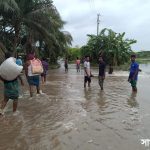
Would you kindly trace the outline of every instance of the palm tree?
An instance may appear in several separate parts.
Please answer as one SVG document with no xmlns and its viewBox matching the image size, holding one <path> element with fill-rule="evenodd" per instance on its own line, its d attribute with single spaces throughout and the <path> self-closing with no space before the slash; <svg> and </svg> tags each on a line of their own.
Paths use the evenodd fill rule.
<svg viewBox="0 0 150 150">
<path fill-rule="evenodd" d="M 15 0 L 1 0 L 0 3 L 0 15 L 1 15 L 5 12 L 6 13 L 11 12 L 11 13 L 19 10 L 18 6 Z"/>
<path fill-rule="evenodd" d="M 0 3 L 0 14 L 1 16 L 0 21 L 1 29 L 4 28 L 5 30 L 9 28 L 11 31 L 11 35 L 13 35 L 12 41 L 11 41 L 13 48 L 15 52 L 16 48 L 20 42 L 21 32 L 23 28 L 26 30 L 26 36 L 28 39 L 27 41 L 31 44 L 32 44 L 36 41 L 33 41 L 38 38 L 43 40 L 49 48 L 54 46 L 55 44 L 55 47 L 61 47 L 60 42 L 60 41 L 58 37 L 59 36 L 64 34 L 61 32 L 61 30 L 65 22 L 63 21 L 62 20 L 57 10 L 53 4 L 51 0 L 1 0 Z M 64 36 L 65 38 L 65 33 Z M 37 37 L 34 36 L 36 35 Z"/>
</svg>

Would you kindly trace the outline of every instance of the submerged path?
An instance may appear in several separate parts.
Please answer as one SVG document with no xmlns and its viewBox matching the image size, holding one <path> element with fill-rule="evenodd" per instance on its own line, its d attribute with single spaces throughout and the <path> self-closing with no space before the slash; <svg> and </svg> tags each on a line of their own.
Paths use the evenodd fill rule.
<svg viewBox="0 0 150 150">
<path fill-rule="evenodd" d="M 143 73 L 139 78 L 138 87 L 138 93 L 136 94 L 131 93 L 131 88 L 127 81 L 128 72 L 116 72 L 111 76 L 107 76 L 105 82 L 105 90 L 102 92 L 99 87 L 97 77 L 93 77 L 92 80 L 91 88 L 83 89 L 83 71 L 77 74 L 75 69 L 69 69 L 69 73 L 64 73 L 64 68 L 49 71 L 48 80 L 47 84 L 42 87 L 44 95 L 36 96 L 32 99 L 29 99 L 29 93 L 27 87 L 24 88 L 24 97 L 19 100 L 19 105 L 18 109 L 20 112 L 18 116 L 12 116 L 11 101 L 8 105 L 5 118 L 0 118 L 0 150 L 145 150 L 149 148 L 142 145 L 140 139 L 150 139 L 150 84 L 150 80 L 149 75 Z M 97 74 L 97 70 L 93 70 L 93 74 Z M 2 90 L 2 86 L 0 86 L 0 90 Z"/>
</svg>

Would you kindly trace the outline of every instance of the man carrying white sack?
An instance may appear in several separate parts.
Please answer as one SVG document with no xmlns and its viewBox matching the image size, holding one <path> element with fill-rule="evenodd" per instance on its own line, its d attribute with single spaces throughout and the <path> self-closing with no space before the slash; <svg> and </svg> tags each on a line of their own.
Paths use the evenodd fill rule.
<svg viewBox="0 0 150 150">
<path fill-rule="evenodd" d="M 10 98 L 11 99 L 13 100 L 13 112 L 16 114 L 17 107 L 18 105 L 19 89 L 18 78 L 20 81 L 22 86 L 24 85 L 23 81 L 19 76 L 14 79 L 10 81 L 8 81 L 4 79 L 0 76 L 0 78 L 4 83 L 4 100 L 2 102 L 0 111 L 0 115 L 3 115 L 4 113 L 4 111 L 3 111 L 6 105 Z M 12 55 L 10 52 L 9 53 L 8 51 L 5 55 L 5 59 L 7 59 L 13 56 Z"/>
</svg>

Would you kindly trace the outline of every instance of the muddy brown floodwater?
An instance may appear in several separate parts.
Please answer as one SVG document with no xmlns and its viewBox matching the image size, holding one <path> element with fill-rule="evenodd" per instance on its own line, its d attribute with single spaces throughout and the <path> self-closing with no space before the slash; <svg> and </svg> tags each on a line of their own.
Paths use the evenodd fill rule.
<svg viewBox="0 0 150 150">
<path fill-rule="evenodd" d="M 91 88 L 83 89 L 83 70 L 77 74 L 75 69 L 69 69 L 69 73 L 64 73 L 64 68 L 54 70 L 50 70 L 49 72 L 47 84 L 41 87 L 45 95 L 36 96 L 32 99 L 29 99 L 29 92 L 27 87 L 23 87 L 24 93 L 23 99 L 19 99 L 19 105 L 18 109 L 20 113 L 16 116 L 12 116 L 12 101 L 9 102 L 5 113 L 5 117 L 0 118 L 0 150 L 145 150 L 150 149 L 150 147 L 142 145 L 140 139 L 150 139 L 150 76 L 149 72 L 144 72 L 140 73 L 138 84 L 138 93 L 134 95 L 131 91 L 131 87 L 127 81 L 128 72 L 115 72 L 112 76 L 107 75 L 105 82 L 104 91 L 102 92 L 99 87 L 97 77 L 93 77 L 92 80 Z M 94 69 L 92 74 L 96 75 L 99 70 Z M 0 88 L 1 93 L 0 99 L 2 99 L 2 82 Z"/>
</svg>

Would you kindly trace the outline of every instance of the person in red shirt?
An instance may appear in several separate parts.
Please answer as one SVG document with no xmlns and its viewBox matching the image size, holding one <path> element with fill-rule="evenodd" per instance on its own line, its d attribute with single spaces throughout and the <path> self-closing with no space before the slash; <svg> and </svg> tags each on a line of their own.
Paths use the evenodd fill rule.
<svg viewBox="0 0 150 150">
<path fill-rule="evenodd" d="M 76 66 L 77 72 L 80 72 L 80 60 L 77 56 L 76 62 Z"/>
</svg>

